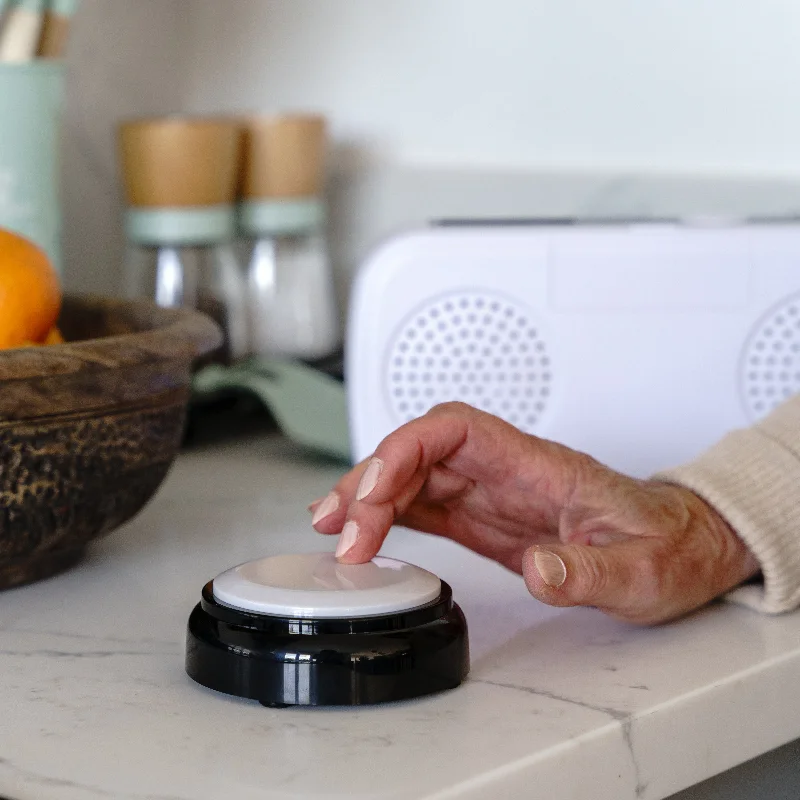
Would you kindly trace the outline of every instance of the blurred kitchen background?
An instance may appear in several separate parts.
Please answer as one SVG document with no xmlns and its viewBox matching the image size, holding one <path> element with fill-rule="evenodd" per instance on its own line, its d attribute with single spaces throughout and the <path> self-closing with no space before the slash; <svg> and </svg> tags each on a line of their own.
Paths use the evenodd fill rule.
<svg viewBox="0 0 800 800">
<path fill-rule="evenodd" d="M 124 256 L 121 195 L 114 136 L 116 123 L 123 117 L 181 112 L 312 111 L 328 115 L 332 140 L 329 190 L 330 241 L 340 304 L 344 310 L 350 274 L 369 248 L 389 233 L 437 217 L 494 216 L 620 216 L 780 214 L 800 210 L 800 106 L 795 97 L 800 68 L 800 5 L 792 0 L 604 0 L 292 0 L 84 0 L 73 24 L 69 46 L 63 207 L 65 280 L 68 290 L 118 292 Z"/>
</svg>

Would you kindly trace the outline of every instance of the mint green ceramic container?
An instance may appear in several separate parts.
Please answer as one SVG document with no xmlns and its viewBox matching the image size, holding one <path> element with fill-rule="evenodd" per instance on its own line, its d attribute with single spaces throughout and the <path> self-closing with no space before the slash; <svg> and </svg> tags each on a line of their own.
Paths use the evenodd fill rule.
<svg viewBox="0 0 800 800">
<path fill-rule="evenodd" d="M 28 237 L 44 248 L 58 269 L 61 265 L 61 222 L 59 189 L 61 128 L 63 100 L 63 66 L 49 60 L 23 64 L 0 64 L 0 227 L 8 228 Z"/>
</svg>

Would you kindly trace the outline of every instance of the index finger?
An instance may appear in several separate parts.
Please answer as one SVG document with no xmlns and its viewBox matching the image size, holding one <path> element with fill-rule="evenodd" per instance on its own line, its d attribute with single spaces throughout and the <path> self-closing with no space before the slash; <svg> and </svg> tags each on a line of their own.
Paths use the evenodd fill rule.
<svg viewBox="0 0 800 800">
<path fill-rule="evenodd" d="M 435 465 L 458 451 L 467 441 L 469 434 L 469 416 L 454 408 L 452 413 L 441 413 L 441 407 L 438 413 L 431 412 L 402 426 L 381 442 L 363 472 L 355 491 L 350 476 L 345 476 L 335 489 L 348 508 L 336 556 L 344 563 L 364 563 L 376 555 L 395 520 L 404 514 L 413 503 Z"/>
</svg>

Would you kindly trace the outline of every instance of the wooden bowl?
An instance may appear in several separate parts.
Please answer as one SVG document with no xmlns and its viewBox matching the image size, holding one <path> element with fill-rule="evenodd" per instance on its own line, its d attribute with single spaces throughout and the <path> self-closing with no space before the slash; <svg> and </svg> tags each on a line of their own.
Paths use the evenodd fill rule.
<svg viewBox="0 0 800 800">
<path fill-rule="evenodd" d="M 41 579 L 75 564 L 90 541 L 113 530 L 136 514 L 155 493 L 168 471 L 182 440 L 193 361 L 220 344 L 221 332 L 209 318 L 192 311 L 160 308 L 148 302 L 86 297 L 66 297 L 59 324 L 68 344 L 0 351 L 0 589 Z"/>
</svg>

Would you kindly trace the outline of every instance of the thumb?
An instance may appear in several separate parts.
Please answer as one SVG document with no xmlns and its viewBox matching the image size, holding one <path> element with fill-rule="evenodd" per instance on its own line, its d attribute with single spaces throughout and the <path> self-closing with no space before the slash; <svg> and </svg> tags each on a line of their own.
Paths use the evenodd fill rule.
<svg viewBox="0 0 800 800">
<path fill-rule="evenodd" d="M 639 542 L 629 541 L 603 546 L 564 545 L 535 546 L 528 549 L 523 556 L 522 572 L 527 588 L 534 597 L 549 605 L 559 607 L 582 606 L 595 606 L 623 618 L 635 618 L 640 611 L 637 587 L 641 567 L 650 560 L 640 551 Z"/>
</svg>

